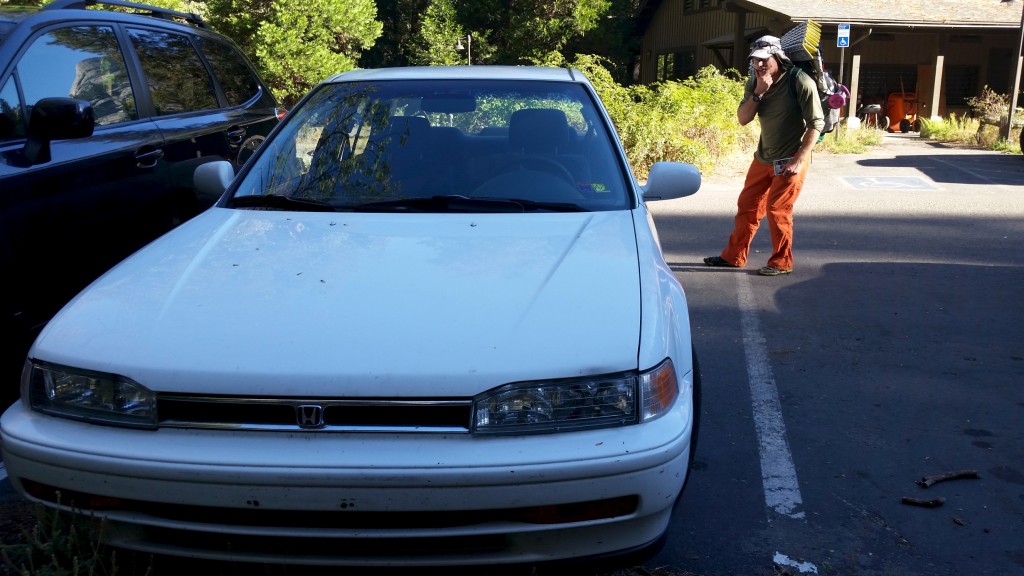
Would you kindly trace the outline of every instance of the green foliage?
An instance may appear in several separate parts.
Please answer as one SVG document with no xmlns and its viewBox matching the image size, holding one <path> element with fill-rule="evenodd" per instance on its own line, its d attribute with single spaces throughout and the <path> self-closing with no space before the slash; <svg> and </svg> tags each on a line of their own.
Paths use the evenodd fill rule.
<svg viewBox="0 0 1024 576">
<path fill-rule="evenodd" d="M 921 137 L 932 140 L 962 144 L 974 144 L 980 125 L 979 120 L 963 117 L 959 117 L 955 114 L 951 114 L 949 118 L 934 120 L 921 117 Z"/>
<path fill-rule="evenodd" d="M 921 137 L 936 141 L 969 146 L 980 146 L 986 149 L 1011 153 L 1020 153 L 1019 139 L 1020 135 L 1020 126 L 1016 122 L 1011 132 L 1009 141 L 1000 137 L 998 125 L 984 122 L 980 119 L 961 117 L 952 114 L 946 119 L 921 119 Z"/>
<path fill-rule="evenodd" d="M 983 119 L 988 123 L 993 124 L 1005 124 L 1008 113 L 1009 96 L 995 92 L 987 85 L 983 87 L 981 95 L 967 98 L 966 101 L 974 115 Z"/>
<path fill-rule="evenodd" d="M 871 128 L 864 128 L 849 130 L 846 125 L 842 124 L 833 132 L 825 135 L 815 147 L 815 152 L 824 152 L 838 154 L 851 154 L 864 153 L 872 147 L 882 144 L 884 137 L 884 131 Z"/>
<path fill-rule="evenodd" d="M 382 26 L 376 19 L 376 5 L 373 0 L 206 0 L 207 18 L 213 27 L 236 41 L 253 60 L 276 95 L 287 105 L 292 104 L 318 82 L 334 74 L 353 69 L 362 50 L 368 49 L 381 34 Z"/>
<path fill-rule="evenodd" d="M 636 32 L 636 17 L 639 3 L 634 0 L 610 0 L 610 6 L 594 28 L 571 38 L 567 44 L 561 51 L 566 60 L 574 60 L 577 54 L 598 54 L 605 58 L 614 78 L 621 84 L 635 84 L 639 70 L 635 58 L 640 52 L 641 37 Z"/>
<path fill-rule="evenodd" d="M 39 506 L 36 511 L 38 521 L 32 529 L 24 534 L 23 542 L 18 544 L 0 544 L 0 555 L 6 568 L 19 576 L 102 576 L 127 573 L 118 567 L 115 552 L 99 543 L 91 522 L 74 516 L 66 512 L 56 511 Z M 147 568 L 144 574 L 149 574 L 152 570 Z"/>
<path fill-rule="evenodd" d="M 422 65 L 453 65 L 466 64 L 473 53 L 473 40 L 458 22 L 454 0 L 432 0 L 426 10 L 420 31 L 420 37 L 417 43 L 422 49 L 411 57 L 411 63 Z M 476 56 L 477 62 L 485 46 L 479 36 L 476 40 Z M 456 45 L 462 46 L 462 50 L 457 50 Z"/>
<path fill-rule="evenodd" d="M 572 64 L 590 78 L 606 107 L 626 150 L 630 163 L 638 177 L 643 178 L 656 161 L 668 160 L 692 163 L 705 173 L 712 171 L 716 162 L 753 147 L 759 134 L 756 125 L 740 126 L 735 116 L 743 91 L 743 82 L 721 73 L 709 66 L 699 71 L 695 77 L 679 82 L 672 81 L 646 86 L 622 86 L 614 80 L 607 61 L 590 55 L 580 55 Z"/>
<path fill-rule="evenodd" d="M 421 17 L 431 4 L 431 0 L 377 0 L 377 15 L 383 26 L 382 35 L 372 47 L 359 57 L 359 68 L 373 68 L 413 65 L 423 50 L 420 41 Z"/>
<path fill-rule="evenodd" d="M 553 62 L 553 53 L 559 53 L 555 60 L 563 58 L 563 50 L 570 41 L 595 28 L 610 6 L 610 0 L 564 0 L 557 2 L 542 0 L 528 0 L 511 3 L 504 0 L 432 0 L 422 18 L 419 43 L 424 53 L 417 60 L 421 63 L 465 63 L 467 54 L 454 50 L 458 39 L 467 45 L 466 36 L 472 36 L 473 64 L 543 64 Z"/>
</svg>

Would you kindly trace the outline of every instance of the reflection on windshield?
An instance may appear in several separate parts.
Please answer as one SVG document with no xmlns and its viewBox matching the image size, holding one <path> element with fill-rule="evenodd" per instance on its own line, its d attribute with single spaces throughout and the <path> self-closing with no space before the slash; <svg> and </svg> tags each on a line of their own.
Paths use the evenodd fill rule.
<svg viewBox="0 0 1024 576">
<path fill-rule="evenodd" d="M 515 200 L 525 207 L 548 202 L 556 209 L 615 210 L 631 207 L 625 174 L 606 125 L 583 88 L 575 84 L 514 81 L 423 81 L 333 84 L 320 87 L 302 106 L 292 111 L 278 135 L 267 146 L 238 189 L 236 195 L 276 195 L 318 201 L 342 210 L 371 205 L 386 207 L 425 205 L 401 201 L 442 197 Z"/>
</svg>

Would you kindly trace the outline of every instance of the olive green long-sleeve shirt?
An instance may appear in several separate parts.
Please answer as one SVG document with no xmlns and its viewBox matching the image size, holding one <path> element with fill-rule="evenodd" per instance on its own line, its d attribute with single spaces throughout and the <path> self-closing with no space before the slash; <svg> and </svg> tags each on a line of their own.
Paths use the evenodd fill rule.
<svg viewBox="0 0 1024 576">
<path fill-rule="evenodd" d="M 803 136 L 808 128 L 813 128 L 820 132 L 824 125 L 824 117 L 816 86 L 813 79 L 805 73 L 800 73 L 792 90 L 790 85 L 793 80 L 790 75 L 797 73 L 795 68 L 788 68 L 764 95 L 757 109 L 756 115 L 760 122 L 761 132 L 759 144 L 755 156 L 761 161 L 767 163 L 780 159 L 790 157 L 799 149 Z M 752 96 L 756 80 L 751 76 L 746 83 L 745 92 L 741 104 Z"/>
</svg>

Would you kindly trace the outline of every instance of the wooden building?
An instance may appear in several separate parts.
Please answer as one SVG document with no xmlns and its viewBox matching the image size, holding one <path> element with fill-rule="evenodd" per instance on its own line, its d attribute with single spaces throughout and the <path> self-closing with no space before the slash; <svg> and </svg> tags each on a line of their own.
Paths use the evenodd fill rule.
<svg viewBox="0 0 1024 576">
<path fill-rule="evenodd" d="M 835 0 L 647 0 L 639 11 L 642 40 L 639 71 L 641 83 L 687 78 L 708 64 L 723 69 L 734 68 L 746 73 L 750 42 L 768 33 L 779 37 L 798 23 L 811 19 L 822 27 L 820 46 L 826 69 L 850 88 L 858 105 L 873 103 L 884 104 L 892 93 L 907 95 L 921 118 L 969 113 L 966 98 L 980 95 L 985 85 L 1002 94 L 1010 93 L 1010 87 L 1019 76 L 1024 0 L 893 0 L 889 1 Z M 839 24 L 849 25 L 848 47 L 839 48 Z"/>
</svg>

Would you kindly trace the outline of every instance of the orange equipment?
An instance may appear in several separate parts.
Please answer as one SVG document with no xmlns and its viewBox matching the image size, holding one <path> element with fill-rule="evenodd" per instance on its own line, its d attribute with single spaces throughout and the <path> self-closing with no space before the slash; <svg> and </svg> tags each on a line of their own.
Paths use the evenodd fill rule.
<svg viewBox="0 0 1024 576">
<path fill-rule="evenodd" d="M 886 110 L 889 121 L 887 129 L 890 133 L 898 130 L 903 133 L 906 133 L 917 129 L 918 124 L 917 111 L 917 102 L 915 93 L 909 93 L 904 90 L 903 81 L 901 76 L 900 81 L 900 93 L 895 92 L 889 93 Z"/>
</svg>

